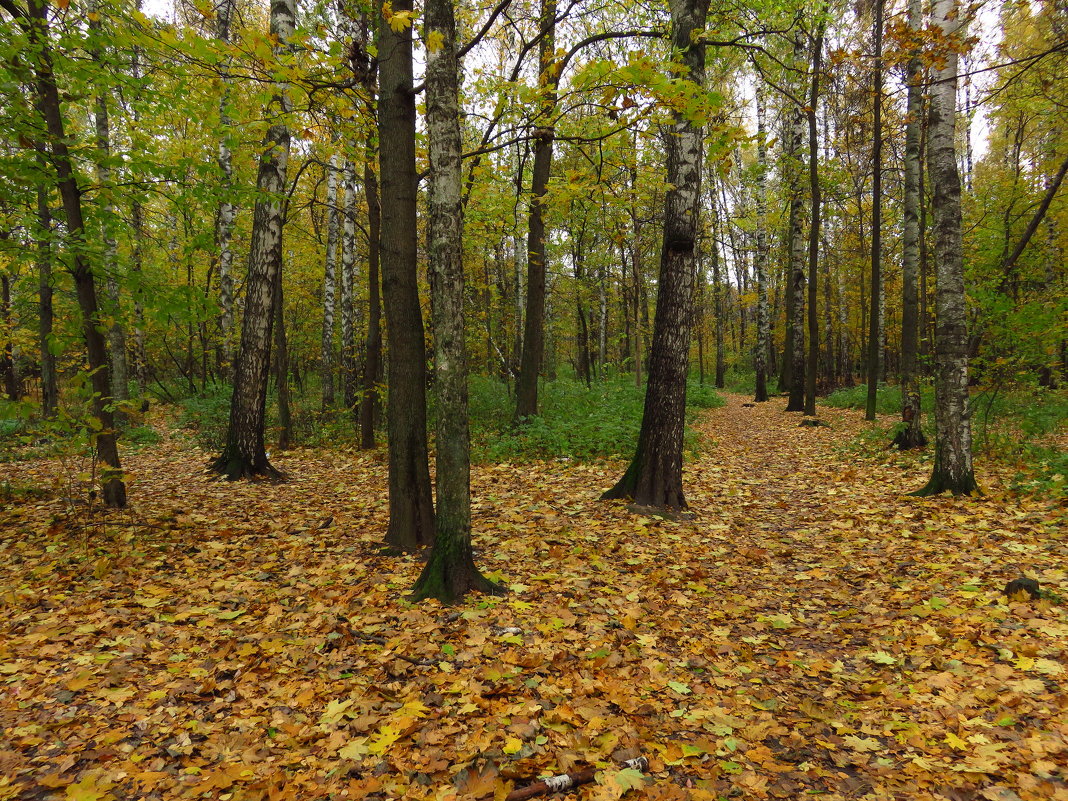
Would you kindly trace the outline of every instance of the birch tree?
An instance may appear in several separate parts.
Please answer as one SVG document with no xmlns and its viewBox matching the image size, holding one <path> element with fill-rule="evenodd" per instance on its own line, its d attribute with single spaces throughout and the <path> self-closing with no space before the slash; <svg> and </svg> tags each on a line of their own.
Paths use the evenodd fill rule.
<svg viewBox="0 0 1068 801">
<path fill-rule="evenodd" d="M 334 380 L 334 329 L 336 278 L 336 266 L 340 226 L 340 218 L 338 206 L 338 188 L 339 156 L 335 153 L 331 157 L 328 168 L 327 183 L 327 241 L 324 266 L 323 293 L 323 317 L 320 352 L 320 369 L 322 408 L 325 413 L 334 408 L 335 401 Z"/>
<path fill-rule="evenodd" d="M 936 273 L 935 374 L 936 434 L 934 467 L 930 480 L 917 494 L 928 495 L 949 491 L 956 495 L 978 492 L 972 464 L 972 440 L 968 391 L 968 347 L 962 238 L 961 185 L 956 156 L 955 123 L 959 57 L 954 45 L 958 41 L 961 24 L 956 0 L 934 0 L 933 23 L 946 43 L 939 66 L 934 69 L 930 106 L 928 165 L 933 191 L 932 204 Z"/>
<path fill-rule="evenodd" d="M 919 344 L 919 298 L 920 238 L 922 234 L 919 223 L 921 157 L 922 95 L 922 68 L 918 52 L 914 50 L 907 64 L 907 106 L 905 131 L 902 266 L 901 379 L 903 428 L 893 441 L 902 450 L 925 446 L 927 440 L 922 429 L 922 415 L 917 368 Z M 922 22 L 920 0 L 908 0 L 908 25 L 913 35 L 918 37 Z"/>
<path fill-rule="evenodd" d="M 697 238 L 702 171 L 703 126 L 683 109 L 675 109 L 666 131 L 667 171 L 664 223 L 656 309 L 642 423 L 635 455 L 618 483 L 602 495 L 602 499 L 632 498 L 637 505 L 674 510 L 687 509 L 682 479 L 682 459 L 695 252 Z M 670 0 L 672 49 L 681 62 L 687 79 L 694 84 L 694 92 L 702 92 L 705 75 L 705 45 L 699 35 L 708 14 L 709 0 Z"/>
<path fill-rule="evenodd" d="M 756 97 L 757 135 L 756 247 L 754 257 L 757 288 L 757 335 L 754 353 L 755 379 L 755 402 L 764 402 L 769 399 L 767 387 L 767 368 L 770 334 L 767 284 L 768 280 L 767 269 L 768 254 L 767 233 L 767 156 L 764 89 L 759 76 Z"/>
</svg>

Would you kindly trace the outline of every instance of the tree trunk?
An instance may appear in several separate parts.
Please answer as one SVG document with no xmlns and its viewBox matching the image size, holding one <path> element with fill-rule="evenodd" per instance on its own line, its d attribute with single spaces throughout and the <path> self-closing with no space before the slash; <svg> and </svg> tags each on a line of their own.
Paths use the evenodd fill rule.
<svg viewBox="0 0 1068 801">
<path fill-rule="evenodd" d="M 789 399 L 786 411 L 804 412 L 805 352 L 804 312 L 805 308 L 805 242 L 803 237 L 804 221 L 804 170 L 802 149 L 804 140 L 804 112 L 799 106 L 790 109 L 791 116 L 787 159 L 790 198 L 789 221 L 789 278 L 787 286 L 787 348 L 785 357 L 789 365 L 788 387 Z M 797 33 L 794 48 L 794 62 L 801 65 L 804 47 L 801 35 Z"/>
<path fill-rule="evenodd" d="M 703 128 L 681 113 L 675 111 L 667 141 L 667 191 L 665 197 L 664 230 L 653 337 L 642 424 L 635 456 L 621 480 L 601 498 L 632 498 L 639 505 L 679 511 L 687 507 L 682 482 L 682 456 L 686 401 L 687 366 L 692 318 L 693 269 L 699 217 L 703 160 Z M 705 44 L 692 34 L 703 28 L 710 0 L 672 0 L 670 5 L 672 21 L 672 44 L 686 68 L 686 77 L 700 92 L 705 76 Z"/>
<path fill-rule="evenodd" d="M 757 287 L 757 334 L 754 355 L 755 381 L 755 402 L 764 402 L 768 400 L 767 381 L 770 328 L 768 309 L 767 274 L 768 249 L 767 238 L 767 182 L 766 178 L 767 166 L 764 90 L 758 75 L 756 99 L 757 129 L 757 181 L 756 200 L 757 214 L 756 229 L 755 276 Z"/>
<path fill-rule="evenodd" d="M 356 339 L 355 281 L 356 244 L 355 227 L 356 199 L 354 165 L 347 159 L 343 171 L 343 188 L 341 282 L 341 367 L 343 402 L 346 409 L 356 411 L 357 395 Z"/>
<path fill-rule="evenodd" d="M 222 183 L 220 190 L 222 194 L 217 213 L 216 240 L 219 261 L 220 333 L 220 369 L 227 378 L 232 378 L 234 362 L 232 340 L 234 321 L 234 281 L 232 273 L 233 253 L 231 246 L 232 233 L 235 225 L 237 208 L 230 200 L 233 182 L 232 159 L 230 144 L 232 122 L 229 115 L 231 80 L 228 61 L 223 61 L 220 69 L 223 90 L 219 106 L 221 135 L 219 140 L 217 159 L 222 176 Z M 221 0 L 216 11 L 216 37 L 225 45 L 229 44 L 234 5 L 234 0 Z"/>
<path fill-rule="evenodd" d="M 960 24 L 956 0 L 935 0 L 933 18 L 948 44 L 942 55 L 945 61 L 936 71 L 931 93 L 928 156 L 928 167 L 933 188 L 932 210 L 934 218 L 936 277 L 935 384 L 936 408 L 936 442 L 935 461 L 931 479 L 917 494 L 928 495 L 948 490 L 956 495 L 978 492 L 972 465 L 972 444 L 968 390 L 968 359 L 960 196 L 961 188 L 956 159 L 955 125 L 958 54 L 953 45 L 958 41 Z"/>
<path fill-rule="evenodd" d="M 555 36 L 556 0 L 541 0 L 539 56 L 539 87 L 541 94 L 539 110 L 536 118 L 533 171 L 528 221 L 527 262 L 527 292 L 522 351 L 516 389 L 516 406 L 513 422 L 519 424 L 524 418 L 538 415 L 538 380 L 544 352 L 545 274 L 546 235 L 545 228 L 545 199 L 551 170 L 555 132 L 554 119 L 559 74 L 556 70 Z"/>
<path fill-rule="evenodd" d="M 340 235 L 340 214 L 338 206 L 338 168 L 339 156 L 335 153 L 331 157 L 328 169 L 327 186 L 327 245 L 325 257 L 323 292 L 323 318 L 320 351 L 320 373 L 322 408 L 324 412 L 328 412 L 334 408 L 335 402 L 334 371 L 334 330 L 337 252 Z"/>
<path fill-rule="evenodd" d="M 269 463 L 265 449 L 265 411 L 273 332 L 275 287 L 282 266 L 283 204 L 290 147 L 287 117 L 291 109 L 286 86 L 280 83 L 265 113 L 271 121 L 260 158 L 257 180 L 257 200 L 254 212 L 240 349 L 236 363 L 226 446 L 210 467 L 231 480 L 260 475 L 276 478 L 282 475 Z M 272 0 L 270 19 L 270 33 L 275 42 L 275 57 L 281 55 L 294 31 L 296 0 Z"/>
<path fill-rule="evenodd" d="M 818 168 L 819 158 L 816 114 L 819 94 L 819 79 L 822 62 L 823 41 L 826 22 L 821 13 L 813 43 L 811 87 L 807 111 L 809 142 L 810 220 L 808 251 L 808 285 L 807 308 L 808 332 L 808 355 L 806 370 L 804 414 L 810 416 L 816 416 L 816 398 L 819 346 L 819 329 L 817 304 L 818 294 L 818 269 L 821 214 L 821 199 Z"/>
<path fill-rule="evenodd" d="M 14 330 L 11 317 L 11 276 L 5 273 L 0 276 L 0 316 L 3 322 L 3 329 L 7 334 L 0 362 L 0 370 L 3 374 L 4 389 L 10 401 L 16 402 L 21 399 L 22 392 L 21 381 L 19 377 L 14 358 L 14 350 L 10 335 Z M 0 237 L 6 238 L 6 231 Z"/>
<path fill-rule="evenodd" d="M 361 449 L 371 449 L 375 447 L 375 433 L 379 407 L 379 388 L 382 370 L 382 356 L 379 243 L 381 234 L 381 213 L 377 177 L 369 153 L 364 170 L 364 181 L 368 210 L 368 283 L 369 303 L 368 326 L 362 393 L 360 400 L 360 419 Z"/>
<path fill-rule="evenodd" d="M 56 361 L 52 343 L 54 314 L 53 307 L 52 251 L 51 247 L 52 223 L 44 172 L 45 165 L 43 154 L 38 150 L 38 162 L 42 174 L 37 189 L 37 216 L 38 228 L 36 240 L 36 262 L 39 284 L 39 345 L 41 365 L 42 413 L 46 419 L 54 416 L 58 407 L 58 387 Z"/>
<path fill-rule="evenodd" d="M 51 157 L 56 174 L 56 183 L 65 211 L 68 243 L 71 254 L 71 269 L 80 310 L 93 392 L 92 415 L 96 418 L 95 433 L 97 457 L 107 466 L 101 472 L 103 499 L 107 506 L 120 508 L 126 506 L 126 491 L 117 447 L 114 417 L 110 409 L 111 382 L 106 344 L 101 329 L 94 274 L 89 261 L 80 191 L 68 145 L 60 98 L 55 76 L 49 39 L 48 4 L 43 0 L 29 0 L 24 28 L 30 47 L 37 51 L 34 66 L 38 108 L 44 120 Z"/>
<path fill-rule="evenodd" d="M 275 311 L 274 332 L 274 350 L 275 382 L 277 397 L 278 419 L 278 437 L 277 444 L 280 451 L 286 450 L 291 446 L 292 426 L 289 385 L 289 356 L 284 317 L 284 295 L 281 269 L 275 277 L 275 290 L 274 307 Z"/>
<path fill-rule="evenodd" d="M 417 248 L 415 136 L 416 116 L 412 66 L 412 32 L 409 27 L 397 32 L 384 17 L 379 23 L 378 54 L 380 89 L 378 120 L 382 212 L 381 263 L 389 359 L 387 421 L 389 448 L 389 488 L 390 518 L 385 543 L 409 551 L 430 544 L 434 530 L 434 513 L 429 473 L 426 419 L 426 360 L 422 314 L 419 302 L 416 270 Z M 393 11 L 412 11 L 412 0 L 395 0 Z"/>
<path fill-rule="evenodd" d="M 500 594 L 502 589 L 481 575 L 474 563 L 471 541 L 470 495 L 470 441 L 468 423 L 468 371 L 464 324 L 464 277 L 462 259 L 461 143 L 458 94 L 458 73 L 452 0 L 428 0 L 426 7 L 426 32 L 441 34 L 440 47 L 426 49 L 426 121 L 431 169 L 429 192 L 429 248 L 435 352 L 435 391 L 437 396 L 436 465 L 437 508 L 432 553 L 413 590 L 413 599 L 435 598 L 450 605 L 472 590 Z"/>
<path fill-rule="evenodd" d="M 902 265 L 901 387 L 902 391 L 902 419 L 904 426 L 893 442 L 902 450 L 923 447 L 927 441 L 922 429 L 922 415 L 917 368 L 919 345 L 919 247 L 920 233 L 919 220 L 921 157 L 920 147 L 922 116 L 922 67 L 918 53 L 914 52 L 907 65 L 907 107 L 905 141 Z M 921 0 L 908 0 L 908 26 L 914 33 L 918 33 L 922 25 Z"/>
<path fill-rule="evenodd" d="M 874 43 L 875 54 L 873 80 L 872 208 L 871 249 L 871 278 L 867 364 L 867 391 L 865 420 L 873 421 L 876 417 L 877 393 L 880 372 L 880 356 L 882 349 L 882 322 L 881 215 L 882 145 L 883 141 L 882 122 L 882 99 L 883 89 L 882 56 L 884 0 L 875 0 Z"/>
</svg>

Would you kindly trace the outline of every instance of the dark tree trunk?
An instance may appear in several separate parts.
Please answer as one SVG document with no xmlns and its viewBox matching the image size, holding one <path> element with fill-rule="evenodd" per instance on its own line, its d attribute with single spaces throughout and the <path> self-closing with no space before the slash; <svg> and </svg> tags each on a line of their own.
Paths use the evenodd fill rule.
<svg viewBox="0 0 1068 801">
<path fill-rule="evenodd" d="M 86 345 L 93 392 L 92 414 L 97 420 L 95 437 L 97 457 L 107 466 L 101 472 L 103 499 L 107 506 L 120 508 L 126 506 L 126 492 L 117 446 L 114 415 L 110 409 L 110 374 L 106 341 L 102 333 L 103 322 L 100 318 L 93 271 L 89 262 L 80 192 L 68 146 L 59 93 L 54 73 L 49 37 L 48 4 L 43 0 L 29 0 L 27 16 L 21 19 L 29 44 L 37 52 L 34 67 L 38 108 L 44 120 L 48 138 L 47 142 L 56 176 L 56 183 L 64 208 L 71 259 L 71 269 L 82 319 L 82 330 Z"/>
<path fill-rule="evenodd" d="M 871 280 L 867 364 L 867 382 L 866 419 L 875 421 L 882 341 L 881 310 L 882 306 L 881 233 L 881 214 L 882 146 L 883 142 L 882 123 L 882 98 L 883 90 L 882 57 L 884 0 L 875 0 L 874 44 L 875 55 L 873 81 L 874 85 L 873 94 L 872 203 L 871 260 Z"/>
<path fill-rule="evenodd" d="M 377 177 L 369 155 L 364 167 L 364 180 L 368 209 L 368 282 L 369 304 L 368 325 L 362 393 L 360 400 L 360 417 L 361 449 L 371 449 L 375 447 L 375 433 L 379 409 L 379 386 L 382 376 L 382 341 L 381 330 L 382 318 L 380 294 L 380 261 L 381 213 Z"/>
<path fill-rule="evenodd" d="M 0 370 L 3 374 L 4 387 L 9 399 L 16 402 L 20 400 L 22 393 L 21 381 L 15 364 L 13 347 L 10 337 L 5 343 L 2 355 L 0 355 Z M 3 320 L 5 330 L 9 332 L 13 331 L 11 316 L 11 277 L 5 273 L 0 276 L 0 316 Z"/>
<path fill-rule="evenodd" d="M 715 387 L 722 390 L 725 386 L 725 373 L 726 369 L 725 348 L 725 335 L 722 275 L 719 244 L 719 223 L 715 200 L 716 194 L 714 188 L 710 195 L 712 201 L 710 212 L 712 219 L 712 245 L 709 252 L 711 262 L 713 282 L 713 299 L 715 318 L 716 351 L 715 364 Z"/>
<path fill-rule="evenodd" d="M 275 311 L 274 332 L 274 360 L 278 415 L 278 448 L 281 452 L 291 447 L 292 425 L 289 385 L 289 356 L 284 315 L 284 294 L 281 269 L 276 276 L 274 306 Z"/>
<path fill-rule="evenodd" d="M 475 565 L 471 543 L 470 492 L 470 441 L 468 423 L 468 371 L 464 324 L 464 278 L 462 257 L 461 144 L 458 93 L 458 73 L 452 0 L 427 0 L 426 32 L 441 34 L 441 47 L 427 50 L 426 90 L 426 116 L 430 160 L 429 241 L 435 357 L 435 391 L 437 396 L 436 465 L 437 505 L 434 542 L 430 557 L 413 590 L 413 600 L 432 597 L 451 605 L 472 590 L 500 594 L 503 589 L 482 576 Z"/>
<path fill-rule="evenodd" d="M 51 246 L 52 223 L 48 200 L 44 159 L 39 150 L 39 164 L 42 174 L 37 190 L 37 218 L 38 226 L 36 246 L 36 257 L 39 285 L 39 345 L 41 365 L 42 413 L 45 418 L 54 417 L 58 407 L 58 386 L 55 354 L 52 349 L 53 321 L 52 251 Z"/>
<path fill-rule="evenodd" d="M 417 181 L 415 157 L 416 116 L 412 60 L 412 29 L 397 31 L 384 19 L 379 21 L 378 54 L 380 88 L 378 119 L 382 219 L 381 254 L 382 286 L 387 325 L 388 369 L 387 427 L 388 431 L 390 520 L 385 540 L 387 544 L 406 551 L 430 545 L 434 531 L 434 513 L 428 462 L 426 407 L 426 360 L 423 319 L 419 301 L 417 279 Z M 396 0 L 393 11 L 412 11 L 412 0 Z"/>
<path fill-rule="evenodd" d="M 620 481 L 601 498 L 633 498 L 637 505 L 676 510 L 687 508 L 682 482 L 682 457 L 685 416 L 687 367 L 692 317 L 693 274 L 701 192 L 703 128 L 677 111 L 666 139 L 668 190 L 665 197 L 664 231 L 650 362 L 642 424 L 635 456 Z M 705 75 L 705 45 L 692 35 L 704 26 L 709 0 L 681 0 L 671 4 L 673 46 L 687 68 L 686 77 L 701 88 Z"/>
<path fill-rule="evenodd" d="M 516 406 L 513 423 L 538 414 L 538 382 L 544 351 L 545 283 L 545 199 L 552 165 L 556 95 L 559 76 L 555 69 L 555 34 L 556 0 L 542 0 L 540 19 L 541 39 L 539 46 L 539 87 L 542 94 L 534 135 L 534 160 L 528 223 L 527 260 L 527 291 L 522 352 L 516 388 Z"/>
<path fill-rule="evenodd" d="M 266 135 L 257 175 L 257 199 L 254 212 L 240 349 L 236 363 L 226 446 L 210 467 L 231 480 L 260 475 L 278 479 L 281 474 L 269 463 L 265 448 L 265 413 L 271 355 L 276 285 L 282 268 L 283 204 L 290 147 L 290 136 L 286 120 L 290 107 L 285 85 L 278 85 L 267 111 L 272 121 Z M 293 32 L 295 21 L 295 0 L 274 0 L 271 5 L 270 32 L 276 42 L 275 52 L 280 54 Z"/>
<path fill-rule="evenodd" d="M 805 243 L 803 239 L 804 195 L 804 168 L 803 155 L 804 133 L 804 112 L 800 106 L 794 106 L 790 111 L 791 117 L 789 138 L 788 167 L 790 199 L 789 222 L 789 269 L 786 289 L 787 297 L 787 345 L 785 358 L 789 365 L 787 369 L 787 388 L 789 392 L 787 411 L 804 412 L 805 357 Z M 804 53 L 802 34 L 797 32 L 794 47 L 794 61 L 800 67 Z"/>
<path fill-rule="evenodd" d="M 820 241 L 821 201 L 818 166 L 817 108 L 824 33 L 826 23 L 822 18 L 818 23 L 813 45 L 811 87 L 807 111 L 809 140 L 810 218 L 808 257 L 808 285 L 807 308 L 808 334 L 808 357 L 806 365 L 805 405 L 804 414 L 815 417 L 819 345 L 819 326 L 817 305 L 819 245 Z"/>
<path fill-rule="evenodd" d="M 757 129 L 757 182 L 756 201 L 757 213 L 756 246 L 754 258 L 757 289 L 757 335 L 754 353 L 755 383 L 755 402 L 764 402 L 769 399 L 767 386 L 770 327 L 768 308 L 768 285 L 767 202 L 766 198 L 767 168 L 764 91 L 763 86 L 758 84 L 756 99 Z"/>
</svg>

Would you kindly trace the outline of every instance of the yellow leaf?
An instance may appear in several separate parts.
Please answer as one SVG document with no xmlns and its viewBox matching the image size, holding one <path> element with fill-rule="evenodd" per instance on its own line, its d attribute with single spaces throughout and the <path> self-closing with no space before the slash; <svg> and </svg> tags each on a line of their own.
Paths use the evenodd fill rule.
<svg viewBox="0 0 1068 801">
<path fill-rule="evenodd" d="M 373 735 L 367 748 L 367 752 L 374 755 L 382 755 L 388 750 L 390 746 L 400 738 L 401 732 L 389 725 L 383 725 L 375 735 Z"/>
<path fill-rule="evenodd" d="M 426 44 L 427 50 L 431 53 L 436 53 L 443 47 L 444 41 L 443 34 L 439 31 L 431 31 L 426 38 Z"/>
<path fill-rule="evenodd" d="M 347 759 L 356 760 L 367 754 L 369 751 L 367 744 L 367 738 L 359 738 L 361 739 L 351 741 L 338 750 L 338 757 L 342 759 Z"/>
<path fill-rule="evenodd" d="M 956 750 L 966 750 L 968 746 L 967 742 L 951 732 L 948 732 L 944 741 Z"/>
<path fill-rule="evenodd" d="M 83 670 L 70 679 L 66 684 L 67 689 L 73 691 L 79 691 L 88 686 L 91 682 L 93 675 L 90 671 Z"/>
<path fill-rule="evenodd" d="M 392 30 L 396 33 L 401 33 L 406 29 L 412 25 L 411 11 L 399 11 L 391 14 L 387 19 Z"/>
<path fill-rule="evenodd" d="M 508 737 L 503 748 L 504 753 L 510 755 L 518 753 L 522 748 L 522 741 L 515 737 Z"/>
</svg>

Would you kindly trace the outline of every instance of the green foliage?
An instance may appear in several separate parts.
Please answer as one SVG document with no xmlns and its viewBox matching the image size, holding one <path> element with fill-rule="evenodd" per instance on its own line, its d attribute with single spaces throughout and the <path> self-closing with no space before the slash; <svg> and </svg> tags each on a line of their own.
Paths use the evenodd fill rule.
<svg viewBox="0 0 1068 801">
<path fill-rule="evenodd" d="M 202 446 L 207 449 L 221 449 L 225 443 L 229 418 L 230 404 L 232 389 L 229 384 L 217 383 L 207 385 L 200 394 L 180 399 L 177 426 L 181 429 L 191 432 Z"/>
<path fill-rule="evenodd" d="M 543 415 L 528 419 L 522 426 L 511 428 L 512 403 L 503 384 L 491 378 L 476 376 L 471 379 L 472 456 L 474 460 L 483 462 L 549 458 L 567 458 L 583 460 L 630 457 L 635 447 L 640 427 L 644 398 L 644 388 L 636 387 L 627 376 L 593 383 L 588 389 L 583 382 L 573 379 L 560 379 L 542 384 L 539 395 Z M 719 407 L 723 402 L 710 385 L 702 387 L 692 380 L 688 388 L 688 410 Z M 691 451 L 696 448 L 696 437 L 689 433 L 686 448 Z"/>
</svg>

